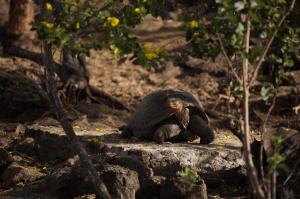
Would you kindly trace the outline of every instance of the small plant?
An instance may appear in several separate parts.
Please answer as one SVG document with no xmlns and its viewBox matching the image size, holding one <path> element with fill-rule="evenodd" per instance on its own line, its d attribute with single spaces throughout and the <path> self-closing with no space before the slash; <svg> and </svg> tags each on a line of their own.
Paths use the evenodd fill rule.
<svg viewBox="0 0 300 199">
<path fill-rule="evenodd" d="M 184 181 L 185 182 L 190 186 L 190 188 L 197 183 L 199 176 L 195 170 L 190 167 L 185 167 L 183 170 L 178 173 L 179 175 Z"/>
<path fill-rule="evenodd" d="M 270 157 L 269 157 L 267 161 L 269 165 L 271 172 L 283 171 L 288 172 L 288 168 L 286 164 L 283 162 L 287 159 L 286 158 L 282 153 L 284 139 L 280 136 L 273 136 L 271 139 L 273 147 L 273 155 Z"/>
<path fill-rule="evenodd" d="M 274 96 L 273 88 L 269 86 L 267 87 L 268 86 L 263 86 L 261 89 L 260 94 L 264 101 L 267 102 Z"/>
</svg>

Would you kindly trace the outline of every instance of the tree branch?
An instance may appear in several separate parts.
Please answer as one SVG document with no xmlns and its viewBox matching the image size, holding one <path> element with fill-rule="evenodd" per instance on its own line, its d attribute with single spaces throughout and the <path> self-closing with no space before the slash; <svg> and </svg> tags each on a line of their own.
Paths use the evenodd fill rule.
<svg viewBox="0 0 300 199">
<path fill-rule="evenodd" d="M 249 117 L 249 85 L 247 84 L 248 80 L 248 58 L 244 56 L 243 61 L 243 95 L 244 99 L 243 110 L 243 115 L 244 119 L 243 126 L 244 137 L 243 142 L 245 161 L 246 159 L 247 174 L 249 177 L 250 182 L 256 196 L 261 199 L 265 198 L 265 195 L 261 186 L 258 179 L 257 172 L 257 171 L 254 165 L 251 153 L 250 138 Z M 245 54 L 249 54 L 249 46 L 250 38 L 251 22 L 249 16 L 246 16 L 246 30 L 244 40 L 244 50 Z"/>
<path fill-rule="evenodd" d="M 95 192 L 98 199 L 99 198 L 110 199 L 111 197 L 105 185 L 98 175 L 97 171 L 94 167 L 91 160 L 89 158 L 87 153 L 83 147 L 75 133 L 73 128 L 71 124 L 67 118 L 63 110 L 63 107 L 60 100 L 57 95 L 57 90 L 54 79 L 53 63 L 53 59 L 51 50 L 51 46 L 46 43 L 46 41 L 43 41 L 43 61 L 45 69 L 46 75 L 46 80 L 47 90 L 48 96 L 54 108 L 56 115 L 57 119 L 60 123 L 64 130 L 74 150 L 79 156 L 82 163 L 86 168 L 89 175 L 89 179 L 94 187 Z"/>
<path fill-rule="evenodd" d="M 9 42 L 5 44 L 4 49 L 4 53 L 8 54 L 6 55 L 15 56 L 21 58 L 30 60 L 35 62 L 41 65 L 43 65 L 43 55 L 39 53 L 29 51 L 14 45 Z M 55 71 L 60 77 L 62 76 L 60 70 L 61 72 L 62 65 L 59 64 L 52 60 L 52 65 Z"/>
<path fill-rule="evenodd" d="M 275 93 L 273 97 L 272 103 L 263 122 L 262 129 L 263 134 L 266 130 L 266 128 L 270 115 L 274 108 L 276 103 L 277 95 L 277 90 L 276 88 Z"/>
<path fill-rule="evenodd" d="M 226 60 L 228 65 L 233 73 L 236 79 L 239 83 L 241 86 L 242 84 L 242 82 L 235 70 L 230 59 L 229 58 L 225 49 L 222 41 L 219 35 L 220 34 L 217 34 L 217 38 L 219 43 L 221 47 L 222 52 Z"/>
<path fill-rule="evenodd" d="M 252 76 L 250 79 L 249 85 L 251 86 L 256 79 L 258 74 L 258 72 L 265 58 L 274 39 L 278 32 L 279 28 L 283 23 L 287 17 L 291 12 L 294 8 L 296 0 L 293 0 L 288 10 L 283 16 L 280 21 L 279 20 L 278 26 L 273 33 L 268 41 L 266 46 L 263 52 L 256 65 L 256 67 Z"/>
</svg>

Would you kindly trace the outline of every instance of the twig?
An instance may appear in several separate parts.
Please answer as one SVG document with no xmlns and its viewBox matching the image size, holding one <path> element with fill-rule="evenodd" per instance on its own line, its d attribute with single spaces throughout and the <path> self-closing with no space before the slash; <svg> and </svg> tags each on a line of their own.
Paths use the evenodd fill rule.
<svg viewBox="0 0 300 199">
<path fill-rule="evenodd" d="M 294 174 L 297 168 L 298 168 L 298 164 L 300 163 L 300 159 L 299 158 L 294 166 L 292 171 L 285 180 L 283 184 L 284 187 L 286 184 Z"/>
<path fill-rule="evenodd" d="M 277 177 L 276 172 L 277 171 L 273 170 L 270 177 L 271 177 L 271 199 L 276 199 L 276 185 Z"/>
<path fill-rule="evenodd" d="M 75 151 L 79 156 L 83 166 L 85 166 L 89 175 L 89 179 L 94 187 L 95 192 L 97 197 L 98 198 L 111 199 L 110 194 L 109 194 L 105 185 L 98 175 L 97 171 L 94 167 L 91 160 L 90 160 L 86 151 L 83 147 L 75 133 L 73 128 L 71 124 L 67 118 L 63 110 L 63 107 L 60 100 L 57 95 L 57 90 L 56 85 L 54 80 L 53 59 L 51 50 L 51 46 L 45 42 L 44 40 L 42 44 L 43 46 L 43 59 L 46 75 L 46 83 L 48 96 L 54 108 L 57 119 L 60 123 L 64 130 L 72 146 Z"/>
<path fill-rule="evenodd" d="M 291 12 L 294 8 L 296 0 L 293 0 L 288 10 L 283 16 L 278 24 L 277 28 L 275 30 L 268 41 L 266 46 L 260 58 L 259 59 L 258 63 L 256 65 L 255 71 L 250 79 L 249 83 L 250 87 L 256 79 L 258 74 L 258 72 L 265 58 L 274 39 L 278 32 L 279 28 L 283 23 L 287 17 Z"/>
<path fill-rule="evenodd" d="M 273 110 L 275 106 L 277 97 L 277 90 L 276 88 L 275 92 L 272 102 L 272 103 L 263 122 L 262 129 L 263 134 L 265 132 L 267 123 L 271 113 Z"/>
<path fill-rule="evenodd" d="M 222 52 L 226 60 L 228 65 L 233 73 L 236 79 L 239 83 L 241 86 L 242 82 L 235 70 L 230 59 L 229 58 L 225 49 L 222 41 L 219 35 L 220 34 L 217 34 L 217 38 L 219 43 L 221 47 Z"/>
<path fill-rule="evenodd" d="M 247 173 L 249 177 L 250 182 L 256 196 L 261 199 L 265 198 L 265 194 L 259 182 L 257 174 L 257 171 L 254 165 L 251 153 L 250 140 L 249 116 L 249 86 L 247 85 L 248 79 L 248 60 L 246 56 L 244 59 L 243 57 L 243 92 L 244 102 L 243 107 L 244 127 L 243 125 L 244 138 L 243 143 L 245 160 L 246 160 Z M 246 29 L 244 41 L 244 50 L 247 55 L 249 52 L 250 33 L 251 27 L 251 22 L 249 17 L 247 14 L 246 19 Z"/>
<path fill-rule="evenodd" d="M 259 156 L 261 175 L 262 180 L 264 189 L 267 190 L 266 187 L 265 175 L 263 161 L 264 157 L 263 159 L 264 149 L 263 142 L 261 139 L 260 146 L 260 154 Z"/>
<path fill-rule="evenodd" d="M 296 115 L 298 115 L 299 109 L 300 109 L 300 105 L 296 105 L 298 106 L 295 106 L 292 108 Z"/>
</svg>

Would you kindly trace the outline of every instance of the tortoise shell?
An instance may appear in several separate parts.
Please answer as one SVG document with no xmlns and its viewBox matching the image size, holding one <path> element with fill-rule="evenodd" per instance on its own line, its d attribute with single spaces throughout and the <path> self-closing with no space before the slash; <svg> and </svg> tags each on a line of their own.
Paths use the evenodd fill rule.
<svg viewBox="0 0 300 199">
<path fill-rule="evenodd" d="M 202 105 L 197 98 L 190 93 L 183 90 L 175 89 L 169 89 L 167 90 L 161 90 L 153 92 L 144 97 L 140 104 L 138 106 L 135 112 L 129 120 L 127 126 L 135 137 L 145 139 L 151 139 L 155 130 L 159 125 L 161 123 L 169 118 L 171 118 L 174 114 L 170 109 L 167 104 L 168 99 L 172 98 L 181 100 L 185 103 L 186 107 L 193 110 L 193 113 L 199 115 L 204 121 L 208 123 L 209 121 L 207 116 Z"/>
</svg>

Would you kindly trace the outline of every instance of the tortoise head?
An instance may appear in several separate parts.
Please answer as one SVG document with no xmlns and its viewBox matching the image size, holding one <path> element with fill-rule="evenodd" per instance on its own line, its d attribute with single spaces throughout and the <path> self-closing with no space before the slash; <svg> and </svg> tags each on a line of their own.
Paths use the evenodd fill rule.
<svg viewBox="0 0 300 199">
<path fill-rule="evenodd" d="M 171 112 L 176 113 L 181 113 L 186 107 L 186 103 L 180 99 L 176 98 L 171 98 L 167 100 L 167 105 L 171 111 Z"/>
<path fill-rule="evenodd" d="M 182 126 L 185 130 L 186 129 L 189 122 L 189 111 L 187 103 L 180 99 L 176 98 L 171 98 L 167 100 L 167 105 L 171 112 L 175 114 L 179 122 Z"/>
</svg>

